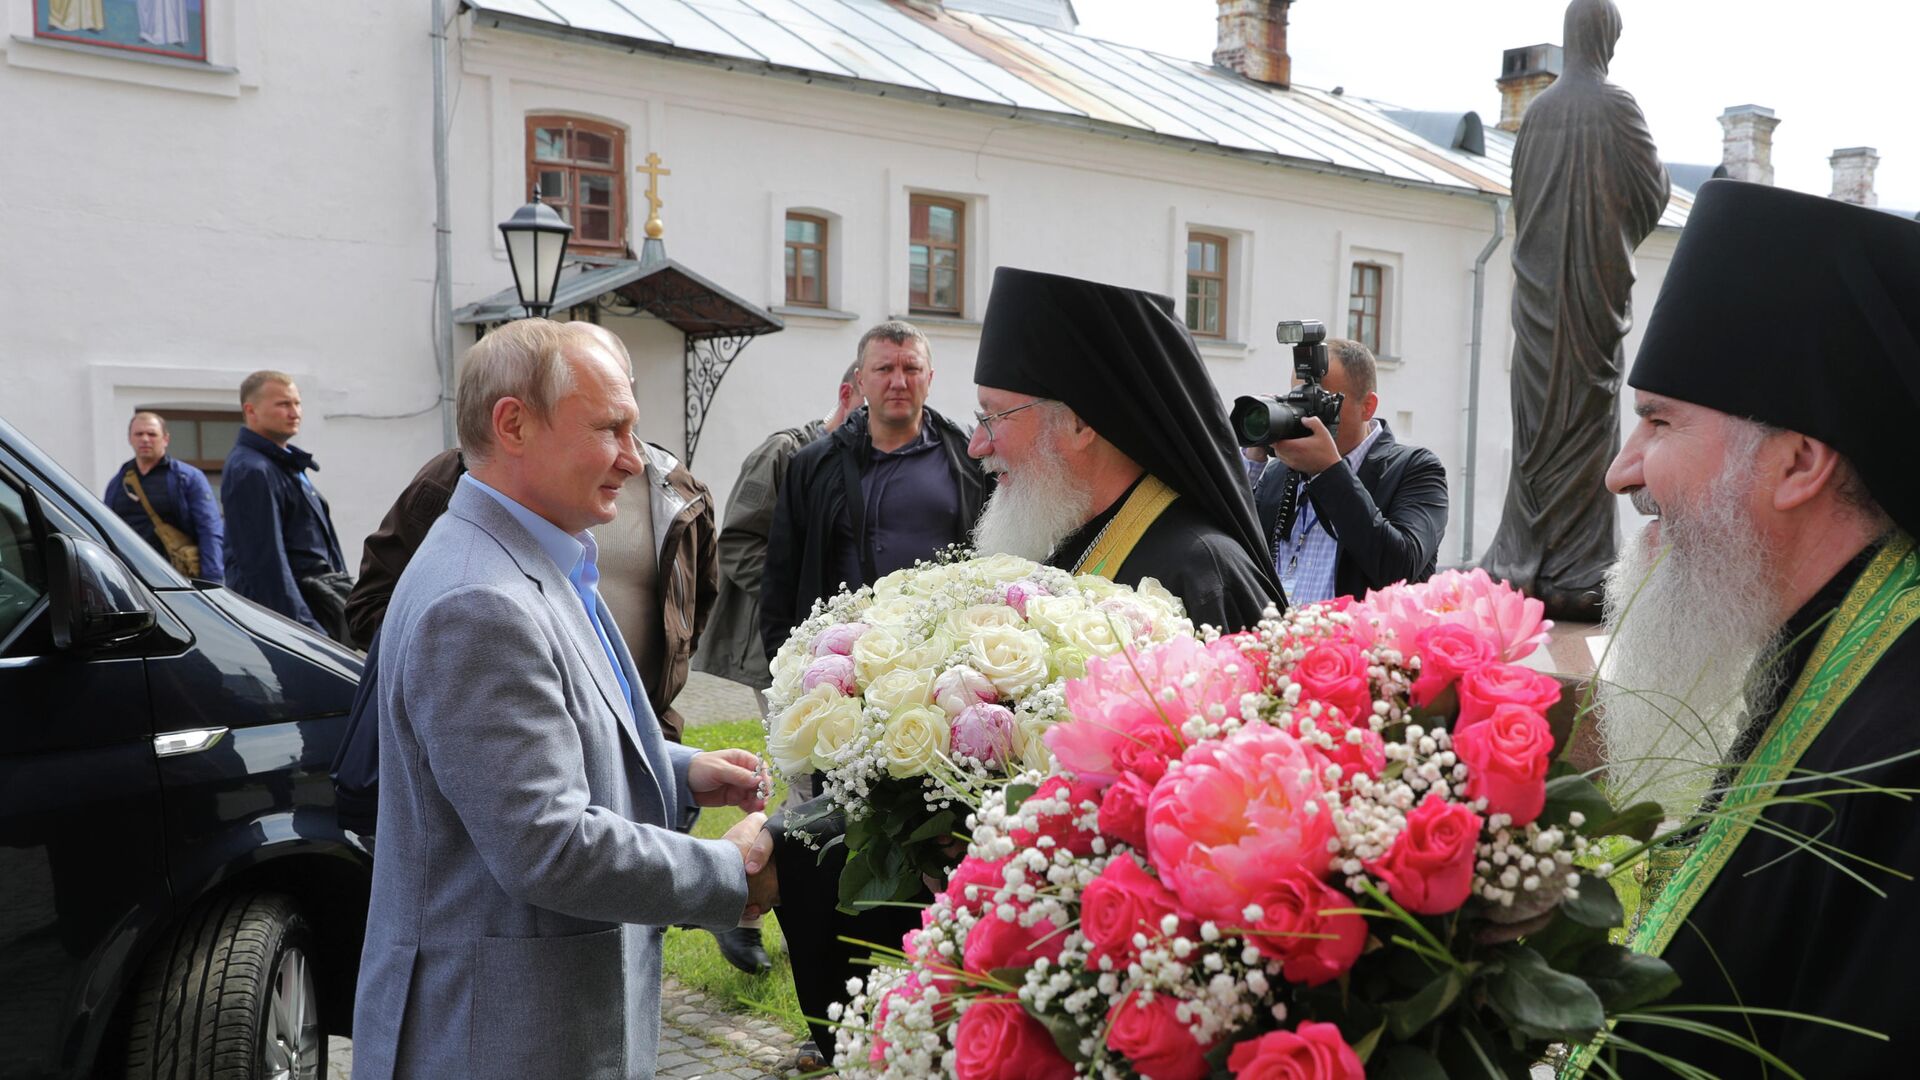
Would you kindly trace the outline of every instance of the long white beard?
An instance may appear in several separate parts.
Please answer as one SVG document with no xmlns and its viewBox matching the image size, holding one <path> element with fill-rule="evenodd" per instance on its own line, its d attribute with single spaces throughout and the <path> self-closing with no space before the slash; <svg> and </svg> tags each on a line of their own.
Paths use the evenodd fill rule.
<svg viewBox="0 0 1920 1080">
<path fill-rule="evenodd" d="M 1707 794 L 1749 718 L 1748 708 L 1770 700 L 1778 687 L 1779 577 L 1743 505 L 1752 488 L 1752 453 L 1730 452 L 1727 469 L 1698 506 L 1660 508 L 1662 539 L 1670 548 L 1663 559 L 1644 534 L 1631 538 L 1607 576 L 1607 629 L 1611 637 L 1601 670 L 1599 731 L 1606 750 L 1613 793 L 1618 803 L 1657 799 L 1675 816 L 1690 814 Z"/>
<path fill-rule="evenodd" d="M 1092 518 L 1089 496 L 1048 440 L 1034 456 L 1034 461 L 1017 473 L 1006 473 L 986 504 L 973 530 L 974 547 L 980 554 L 1010 554 L 1038 561 L 1046 560 L 1061 541 Z M 982 464 L 990 471 L 1003 471 L 1005 463 L 989 456 Z"/>
</svg>

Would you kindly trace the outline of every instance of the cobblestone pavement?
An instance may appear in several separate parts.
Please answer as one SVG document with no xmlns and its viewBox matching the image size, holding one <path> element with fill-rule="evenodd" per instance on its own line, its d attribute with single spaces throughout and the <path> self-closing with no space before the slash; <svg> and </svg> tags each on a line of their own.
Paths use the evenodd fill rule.
<svg viewBox="0 0 1920 1080">
<path fill-rule="evenodd" d="M 726 1013 L 710 996 L 669 979 L 662 986 L 662 1027 L 656 1076 L 661 1080 L 781 1080 L 802 1075 L 783 1067 L 790 1064 L 799 1042 L 776 1022 L 753 1015 Z M 328 1080 L 350 1080 L 352 1067 L 351 1042 L 335 1036 L 329 1040 Z"/>
<path fill-rule="evenodd" d="M 690 671 L 687 683 L 672 704 L 691 727 L 718 722 L 759 718 L 758 708 L 753 690 L 747 686 L 698 671 Z"/>
</svg>

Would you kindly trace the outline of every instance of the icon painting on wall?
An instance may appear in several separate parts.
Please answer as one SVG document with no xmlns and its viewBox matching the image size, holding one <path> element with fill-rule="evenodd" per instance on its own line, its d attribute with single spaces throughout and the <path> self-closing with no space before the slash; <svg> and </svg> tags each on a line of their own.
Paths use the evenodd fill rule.
<svg viewBox="0 0 1920 1080">
<path fill-rule="evenodd" d="M 206 60 L 204 0 L 35 0 L 35 33 L 38 38 L 81 43 L 193 60 Z"/>
</svg>

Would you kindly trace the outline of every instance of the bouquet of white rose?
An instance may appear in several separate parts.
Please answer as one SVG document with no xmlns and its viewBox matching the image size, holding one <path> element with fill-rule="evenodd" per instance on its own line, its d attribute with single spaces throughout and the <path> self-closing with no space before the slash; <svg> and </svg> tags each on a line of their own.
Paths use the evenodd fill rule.
<svg viewBox="0 0 1920 1080">
<path fill-rule="evenodd" d="M 1084 674 L 1088 660 L 1194 632 L 1179 602 L 1150 578 L 1134 589 L 1004 555 L 969 558 L 952 559 L 896 572 L 865 588 L 820 602 L 782 647 L 772 664 L 767 743 L 770 758 L 788 778 L 824 772 L 823 796 L 793 823 L 804 838 L 807 824 L 834 813 L 844 814 L 849 858 L 839 886 L 842 906 L 908 900 L 920 889 L 922 874 L 944 876 L 949 838 L 989 790 L 1023 769 L 1046 769 L 1052 764 L 1042 733 L 1067 717 L 1063 681 Z"/>
</svg>

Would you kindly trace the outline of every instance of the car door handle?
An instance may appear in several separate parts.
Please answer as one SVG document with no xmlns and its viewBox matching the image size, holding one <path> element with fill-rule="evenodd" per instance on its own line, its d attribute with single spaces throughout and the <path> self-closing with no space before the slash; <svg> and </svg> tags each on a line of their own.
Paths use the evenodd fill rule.
<svg viewBox="0 0 1920 1080">
<path fill-rule="evenodd" d="M 230 730 L 225 727 L 193 729 L 165 733 L 154 737 L 154 748 L 157 757 L 169 757 L 206 751 L 217 744 Z"/>
</svg>

